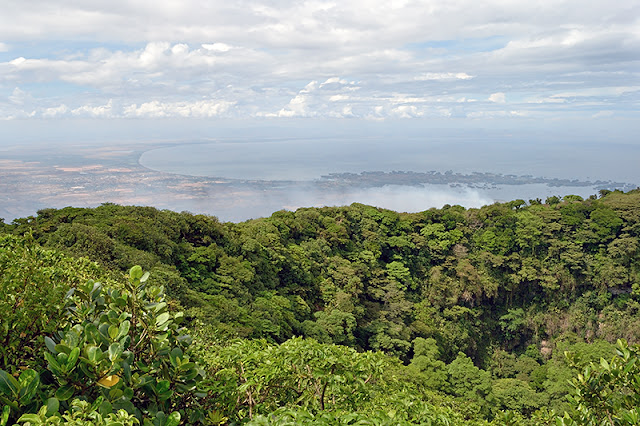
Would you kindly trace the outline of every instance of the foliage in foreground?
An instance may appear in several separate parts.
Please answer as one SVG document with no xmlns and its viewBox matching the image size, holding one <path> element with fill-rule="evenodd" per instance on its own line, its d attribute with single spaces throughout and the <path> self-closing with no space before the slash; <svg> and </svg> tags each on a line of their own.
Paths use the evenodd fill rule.
<svg viewBox="0 0 640 426">
<path fill-rule="evenodd" d="M 107 287 L 91 280 L 72 289 L 64 300 L 46 301 L 47 305 L 63 303 L 66 319 L 58 323 L 61 328 L 50 336 L 44 336 L 44 348 L 40 348 L 47 367 L 25 368 L 17 378 L 4 369 L 0 370 L 0 400 L 4 405 L 1 425 L 16 421 L 27 424 L 53 424 L 64 419 L 70 421 L 84 416 L 92 422 L 111 424 L 114 419 L 126 420 L 127 424 L 140 423 L 167 426 L 178 425 L 181 419 L 193 422 L 203 416 L 198 407 L 197 383 L 203 378 L 204 372 L 186 353 L 192 341 L 180 325 L 184 315 L 169 311 L 162 287 L 146 285 L 147 276 L 138 265 L 130 270 L 129 277 L 123 288 Z"/>
</svg>

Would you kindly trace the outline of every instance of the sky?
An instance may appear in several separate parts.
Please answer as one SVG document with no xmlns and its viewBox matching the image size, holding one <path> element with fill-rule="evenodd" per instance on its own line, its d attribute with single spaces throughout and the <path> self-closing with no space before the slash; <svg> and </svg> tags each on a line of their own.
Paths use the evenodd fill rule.
<svg viewBox="0 0 640 426">
<path fill-rule="evenodd" d="M 221 123 L 248 120 L 269 125 L 325 119 L 355 123 L 433 121 L 452 128 L 469 123 L 509 123 L 513 126 L 564 125 L 577 129 L 592 126 L 616 131 L 622 140 L 636 142 L 640 119 L 640 1 L 568 0 L 507 1 L 503 0 L 361 0 L 339 1 L 305 0 L 151 0 L 3 0 L 0 18 L 0 127 L 38 129 L 34 122 L 97 123 L 104 126 L 129 120 L 213 120 Z"/>
</svg>

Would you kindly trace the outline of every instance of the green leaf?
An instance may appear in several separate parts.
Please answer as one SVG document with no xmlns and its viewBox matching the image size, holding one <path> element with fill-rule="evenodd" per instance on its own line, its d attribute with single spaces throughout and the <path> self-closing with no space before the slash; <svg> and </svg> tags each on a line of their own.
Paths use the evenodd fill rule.
<svg viewBox="0 0 640 426">
<path fill-rule="evenodd" d="M 18 420 L 19 423 L 29 423 L 35 425 L 42 424 L 42 422 L 39 416 L 35 414 L 23 414 Z"/>
<path fill-rule="evenodd" d="M 181 363 L 179 362 L 183 357 L 183 351 L 179 348 L 176 347 L 171 350 L 170 355 L 170 360 L 171 364 L 175 367 L 179 367 L 177 366 Z"/>
<path fill-rule="evenodd" d="M 10 408 L 7 404 L 3 407 L 2 414 L 0 417 L 0 426 L 4 426 L 7 425 L 10 412 Z"/>
<path fill-rule="evenodd" d="M 40 382 L 40 378 L 37 372 L 31 369 L 27 369 L 20 375 L 19 380 L 20 385 L 19 400 L 21 404 L 26 405 L 32 400 L 36 393 L 38 389 Z"/>
<path fill-rule="evenodd" d="M 163 325 L 165 323 L 170 319 L 170 313 L 168 312 L 164 312 L 157 317 L 156 322 L 156 326 L 159 327 Z"/>
<path fill-rule="evenodd" d="M 113 408 L 111 403 L 107 400 L 106 400 L 101 403 L 98 411 L 103 417 L 107 417 L 109 414 L 113 413 Z"/>
<path fill-rule="evenodd" d="M 54 397 L 50 397 L 52 398 L 48 398 L 46 405 L 46 417 L 50 417 L 58 413 L 59 409 L 59 400 Z"/>
<path fill-rule="evenodd" d="M 159 394 L 166 392 L 170 387 L 170 381 L 166 380 L 160 380 L 155 387 L 156 393 Z"/>
<path fill-rule="evenodd" d="M 97 364 L 101 361 L 103 357 L 103 353 L 101 349 L 99 347 L 95 346 L 90 346 L 86 349 L 88 361 L 89 360 L 93 365 Z"/>
<path fill-rule="evenodd" d="M 116 337 L 117 339 L 119 329 L 118 328 L 116 325 L 110 325 L 108 329 L 108 334 L 111 339 L 112 340 L 116 340 Z"/>
<path fill-rule="evenodd" d="M 78 359 L 80 353 L 80 349 L 79 347 L 75 347 L 71 352 L 68 358 L 66 363 L 66 367 L 67 371 L 71 371 L 75 366 Z"/>
<path fill-rule="evenodd" d="M 180 413 L 176 411 L 177 412 L 173 412 L 169 415 L 165 424 L 165 426 L 178 426 L 180 423 L 181 417 Z"/>
<path fill-rule="evenodd" d="M 111 389 L 109 392 L 109 397 L 111 400 L 115 400 L 123 396 L 124 392 L 121 389 L 117 388 L 111 388 Z"/>
<path fill-rule="evenodd" d="M 120 344 L 121 343 L 115 342 L 109 346 L 109 357 L 110 361 L 114 362 L 122 353 L 122 348 Z"/>
<path fill-rule="evenodd" d="M 191 369 L 196 367 L 196 364 L 193 362 L 185 362 L 179 366 L 180 371 L 187 371 Z"/>
<path fill-rule="evenodd" d="M 35 381 L 39 381 L 39 376 L 37 372 L 32 369 L 25 369 L 20 375 L 18 381 L 20 388 L 28 387 L 30 383 Z"/>
<path fill-rule="evenodd" d="M 124 397 L 130 400 L 133 398 L 134 394 L 134 393 L 133 389 L 129 387 L 125 387 L 123 391 L 123 393 Z"/>
<path fill-rule="evenodd" d="M 61 375 L 62 374 L 62 370 L 60 365 L 56 359 L 51 353 L 47 352 L 44 353 L 45 358 L 49 365 L 49 369 L 55 374 L 57 375 Z"/>
<path fill-rule="evenodd" d="M 74 393 L 74 387 L 70 385 L 60 387 L 55 393 L 55 396 L 58 400 L 63 401 L 65 401 L 72 397 Z"/>
<path fill-rule="evenodd" d="M 143 273 L 142 268 L 138 265 L 136 265 L 131 268 L 129 272 L 131 279 L 135 280 L 139 280 L 143 277 Z"/>
<path fill-rule="evenodd" d="M 158 411 L 155 415 L 155 417 L 153 420 L 153 425 L 156 426 L 164 426 L 165 424 L 166 415 L 162 411 Z"/>
<path fill-rule="evenodd" d="M 189 381 L 195 379 L 198 375 L 199 373 L 197 369 L 193 368 L 194 369 L 191 369 L 186 372 L 182 373 L 181 378 L 184 381 Z"/>
<path fill-rule="evenodd" d="M 3 370 L 0 369 L 0 391 L 13 400 L 18 394 L 19 390 L 19 384 L 17 380 L 12 376 Z"/>
<path fill-rule="evenodd" d="M 48 349 L 55 354 L 57 354 L 57 352 L 55 348 L 56 344 L 50 337 L 46 336 L 45 335 L 44 341 L 45 339 L 45 344 Z"/>
<path fill-rule="evenodd" d="M 119 340 L 126 335 L 127 335 L 130 329 L 130 323 L 127 319 L 120 324 L 120 325 L 116 339 L 117 340 Z"/>
<path fill-rule="evenodd" d="M 158 395 L 158 399 L 161 401 L 165 401 L 169 399 L 173 396 L 174 392 L 172 390 L 168 390 L 168 391 L 162 393 Z"/>
<path fill-rule="evenodd" d="M 122 363 L 123 375 L 125 380 L 127 384 L 130 384 L 131 382 L 132 376 L 131 371 L 131 367 L 129 363 L 125 361 L 125 362 Z"/>
<path fill-rule="evenodd" d="M 56 359 L 61 353 L 67 354 L 67 355 L 71 352 L 71 348 L 68 346 L 62 343 L 55 345 L 54 349 L 52 352 L 56 355 Z"/>
<path fill-rule="evenodd" d="M 166 308 L 167 304 L 166 302 L 160 302 L 155 305 L 154 308 L 153 307 L 155 313 L 158 313 L 162 310 Z"/>
</svg>

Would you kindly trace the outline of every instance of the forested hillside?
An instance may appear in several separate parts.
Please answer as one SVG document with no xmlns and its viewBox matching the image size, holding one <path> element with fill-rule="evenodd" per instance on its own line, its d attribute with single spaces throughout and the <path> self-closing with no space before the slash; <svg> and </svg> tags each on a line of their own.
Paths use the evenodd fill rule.
<svg viewBox="0 0 640 426">
<path fill-rule="evenodd" d="M 0 334 L 5 343 L 1 367 L 4 376 L 19 379 L 25 370 L 38 375 L 38 390 L 26 398 L 0 380 L 0 400 L 7 408 L 7 421 L 17 421 L 19 414 L 41 411 L 41 422 L 69 409 L 80 416 L 73 399 L 88 394 L 86 412 L 104 419 L 121 408 L 123 420 L 169 424 L 173 421 L 192 423 L 317 424 L 454 424 L 586 424 L 590 421 L 637 425 L 638 384 L 626 379 L 640 368 L 634 344 L 640 342 L 640 189 L 628 193 L 604 191 L 586 200 L 576 196 L 495 204 L 474 210 L 451 205 L 411 215 L 356 204 L 346 207 L 307 208 L 240 223 L 220 223 L 215 217 L 108 204 L 95 208 L 43 209 L 35 216 L 0 225 L 0 266 L 4 316 Z M 109 353 L 103 366 L 94 351 Z M 592 361 L 599 365 L 578 376 Z M 86 381 L 99 387 L 88 393 Z M 85 285 L 87 278 L 102 283 Z M 59 408 L 47 407 L 54 398 Z"/>
</svg>

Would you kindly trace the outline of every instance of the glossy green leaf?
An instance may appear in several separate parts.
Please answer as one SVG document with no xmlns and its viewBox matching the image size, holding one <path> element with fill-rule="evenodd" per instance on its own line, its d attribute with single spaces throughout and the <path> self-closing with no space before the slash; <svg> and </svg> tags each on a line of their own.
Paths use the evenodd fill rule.
<svg viewBox="0 0 640 426">
<path fill-rule="evenodd" d="M 80 349 L 79 347 L 75 347 L 70 353 L 66 363 L 66 367 L 67 371 L 71 371 L 75 366 L 77 362 L 80 353 Z"/>
<path fill-rule="evenodd" d="M 95 346 L 91 346 L 86 349 L 87 355 L 88 360 L 94 365 L 98 363 L 102 360 L 103 356 L 103 352 L 102 351 L 99 347 Z"/>
<path fill-rule="evenodd" d="M 159 327 L 165 324 L 170 318 L 170 314 L 169 312 L 165 312 L 161 314 L 156 318 L 156 326 Z"/>
<path fill-rule="evenodd" d="M 111 339 L 112 340 L 116 340 L 116 339 L 118 336 L 118 327 L 115 325 L 110 325 L 108 329 L 108 334 Z"/>
<path fill-rule="evenodd" d="M 24 405 L 28 404 L 34 397 L 38 389 L 40 382 L 40 377 L 38 373 L 31 369 L 27 369 L 20 375 L 19 380 L 20 387 L 19 398 L 20 403 Z"/>
<path fill-rule="evenodd" d="M 18 420 L 18 422 L 23 423 L 29 423 L 35 425 L 43 424 L 42 423 L 39 416 L 35 414 L 23 414 Z"/>
<path fill-rule="evenodd" d="M 45 344 L 48 350 L 55 354 L 57 354 L 57 352 L 55 348 L 56 347 L 56 343 L 50 337 L 46 336 L 44 338 Z"/>
<path fill-rule="evenodd" d="M 53 354 L 55 354 L 57 359 L 59 357 L 61 353 L 63 354 L 67 354 L 67 355 L 71 352 L 71 348 L 65 344 L 64 343 L 60 343 L 60 344 L 55 345 L 54 349 Z"/>
<path fill-rule="evenodd" d="M 106 417 L 113 412 L 113 408 L 111 403 L 107 400 L 105 400 L 100 404 L 98 412 L 104 417 Z"/>
<path fill-rule="evenodd" d="M 59 400 L 54 397 L 50 397 L 52 398 L 48 398 L 46 405 L 46 416 L 48 417 L 53 416 L 53 415 L 58 413 L 59 409 Z"/>
<path fill-rule="evenodd" d="M 116 339 L 119 340 L 122 338 L 126 335 L 127 335 L 130 329 L 130 323 L 127 319 L 120 324 Z"/>
<path fill-rule="evenodd" d="M 169 415 L 165 424 L 165 426 L 178 426 L 180 423 L 181 417 L 180 413 L 176 411 L 177 412 L 173 412 Z"/>
<path fill-rule="evenodd" d="M 17 380 L 12 376 L 3 370 L 0 369 L 0 390 L 3 394 L 12 399 L 18 395 L 19 389 L 19 384 Z"/>
<path fill-rule="evenodd" d="M 171 364 L 175 367 L 178 367 L 183 356 L 183 351 L 179 348 L 173 348 L 170 353 L 170 360 Z"/>
<path fill-rule="evenodd" d="M 156 393 L 160 394 L 167 391 L 170 388 L 171 382 L 167 380 L 161 380 L 160 382 L 159 380 L 155 387 Z"/>
<path fill-rule="evenodd" d="M 51 353 L 45 352 L 44 354 L 45 358 L 48 363 L 49 368 L 54 374 L 58 375 L 62 374 L 62 370 L 60 365 L 56 359 Z"/>
<path fill-rule="evenodd" d="M 116 388 L 111 388 L 109 392 L 109 397 L 111 400 L 115 400 L 123 396 L 124 393 L 122 389 Z"/>
<path fill-rule="evenodd" d="M 55 393 L 55 397 L 59 400 L 61 401 L 65 401 L 67 400 L 73 396 L 75 391 L 74 387 L 70 385 L 60 387 Z"/>
<path fill-rule="evenodd" d="M 109 347 L 108 353 L 109 355 L 109 359 L 113 362 L 118 359 L 118 358 L 122 353 L 122 348 L 119 342 L 113 342 Z"/>
<path fill-rule="evenodd" d="M 129 387 L 125 387 L 123 391 L 123 393 L 124 397 L 128 399 L 132 399 L 134 395 L 134 393 L 133 389 Z"/>
<path fill-rule="evenodd" d="M 132 267 L 129 272 L 129 275 L 132 279 L 137 280 L 141 279 L 143 277 L 143 273 L 142 269 L 139 265 L 135 265 L 137 266 Z"/>
</svg>

